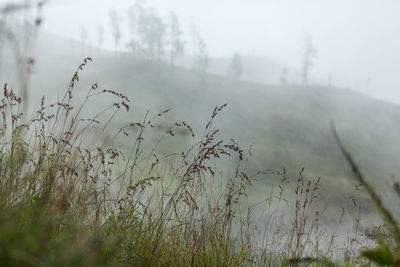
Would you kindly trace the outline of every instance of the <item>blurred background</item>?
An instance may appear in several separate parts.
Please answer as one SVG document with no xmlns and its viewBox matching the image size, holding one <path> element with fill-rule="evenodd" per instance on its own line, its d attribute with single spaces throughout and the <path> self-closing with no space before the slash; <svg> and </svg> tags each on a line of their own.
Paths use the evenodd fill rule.
<svg viewBox="0 0 400 267">
<path fill-rule="evenodd" d="M 399 87 L 400 79 L 396 72 L 400 57 L 396 52 L 400 44 L 399 31 L 400 19 L 397 13 L 399 6 L 398 1 L 388 0 L 383 3 L 375 0 L 332 1 L 328 0 L 321 1 L 313 0 L 302 2 L 293 0 L 241 1 L 216 1 L 151 0 L 142 2 L 153 9 L 164 20 L 172 11 L 179 19 L 188 54 L 196 54 L 191 44 L 193 28 L 197 30 L 207 44 L 208 52 L 212 57 L 230 57 L 235 53 L 252 56 L 281 64 L 287 68 L 301 69 L 303 51 L 305 36 L 310 36 L 318 53 L 313 71 L 313 82 L 326 85 L 332 82 L 341 87 L 347 87 L 381 99 L 399 103 L 400 99 Z M 119 50 L 129 49 L 126 45 L 131 39 L 128 11 L 136 2 L 131 0 L 101 1 L 88 0 L 71 1 L 54 0 L 47 5 L 43 30 L 82 42 L 82 33 L 86 32 L 85 43 L 108 50 L 115 49 L 110 27 L 110 11 L 115 10 L 120 17 L 121 37 Z M 265 78 L 264 82 L 279 83 L 279 74 L 278 77 Z M 99 29 L 104 29 L 104 40 L 99 44 Z M 294 77 L 291 83 L 299 83 Z M 260 76 L 259 81 L 263 81 Z"/>
</svg>

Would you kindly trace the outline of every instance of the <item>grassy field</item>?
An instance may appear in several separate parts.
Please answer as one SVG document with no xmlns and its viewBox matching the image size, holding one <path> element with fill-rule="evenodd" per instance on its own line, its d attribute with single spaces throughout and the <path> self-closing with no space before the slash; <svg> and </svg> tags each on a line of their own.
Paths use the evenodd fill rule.
<svg viewBox="0 0 400 267">
<path fill-rule="evenodd" d="M 346 89 L 293 85 L 281 86 L 252 83 L 154 62 L 104 52 L 96 56 L 94 62 L 86 59 L 71 80 L 80 53 L 70 56 L 55 53 L 41 56 L 33 74 L 29 102 L 25 103 L 10 88 L 19 86 L 11 81 L 3 90 L 1 141 L 1 215 L 0 260 L 2 265 L 31 266 L 167 266 L 284 266 L 305 265 L 326 266 L 361 265 L 370 263 L 359 251 L 375 245 L 374 239 L 382 240 L 380 250 L 370 252 L 369 259 L 383 258 L 393 265 L 397 264 L 396 225 L 383 216 L 391 235 L 384 236 L 383 228 L 371 228 L 370 223 L 380 223 L 373 211 L 373 202 L 379 207 L 396 208 L 395 195 L 386 193 L 392 188 L 390 176 L 399 172 L 400 126 L 396 123 L 400 117 L 400 107 Z M 354 177 L 334 138 L 330 125 L 332 118 L 343 142 L 366 177 L 365 181 Z M 357 184 L 371 184 L 378 193 L 383 193 L 384 206 L 360 188 Z M 32 117 L 20 114 L 26 104 L 34 111 Z M 366 223 L 358 223 L 357 218 L 372 219 Z"/>
</svg>

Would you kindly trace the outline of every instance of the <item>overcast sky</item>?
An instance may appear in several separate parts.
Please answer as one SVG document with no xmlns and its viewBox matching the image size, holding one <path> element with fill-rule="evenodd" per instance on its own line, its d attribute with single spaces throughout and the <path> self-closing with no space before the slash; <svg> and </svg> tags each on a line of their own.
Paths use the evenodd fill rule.
<svg viewBox="0 0 400 267">
<path fill-rule="evenodd" d="M 315 63 L 313 74 L 325 80 L 331 72 L 334 84 L 366 92 L 370 83 L 371 95 L 400 103 L 400 15 L 400 1 L 396 0 L 147 0 L 148 5 L 156 8 L 162 16 L 171 11 L 177 12 L 185 29 L 194 22 L 208 45 L 210 56 L 229 56 L 236 52 L 266 56 L 295 67 L 301 67 L 301 53 L 306 33 L 312 36 L 313 42 L 318 51 L 318 58 Z M 46 9 L 44 30 L 79 39 L 81 26 L 85 25 L 94 44 L 97 37 L 96 30 L 97 26 L 104 26 L 108 32 L 108 9 L 115 8 L 125 15 L 127 8 L 136 1 L 130 0 L 51 0 Z M 111 47 L 111 38 L 109 38 L 106 46 Z"/>
</svg>

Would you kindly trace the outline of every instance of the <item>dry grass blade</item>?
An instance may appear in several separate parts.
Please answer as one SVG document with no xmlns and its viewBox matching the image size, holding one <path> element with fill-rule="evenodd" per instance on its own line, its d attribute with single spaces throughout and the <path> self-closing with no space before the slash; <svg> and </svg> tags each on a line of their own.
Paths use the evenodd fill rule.
<svg viewBox="0 0 400 267">
<path fill-rule="evenodd" d="M 335 140 L 343 155 L 351 168 L 354 175 L 358 182 L 362 184 L 384 220 L 386 224 L 390 229 L 397 243 L 400 244 L 400 229 L 396 220 L 391 212 L 385 207 L 380 198 L 375 191 L 371 186 L 366 180 L 359 169 L 358 165 L 354 161 L 351 155 L 346 149 L 343 144 L 336 130 L 334 121 L 331 119 L 331 129 L 334 136 Z"/>
</svg>

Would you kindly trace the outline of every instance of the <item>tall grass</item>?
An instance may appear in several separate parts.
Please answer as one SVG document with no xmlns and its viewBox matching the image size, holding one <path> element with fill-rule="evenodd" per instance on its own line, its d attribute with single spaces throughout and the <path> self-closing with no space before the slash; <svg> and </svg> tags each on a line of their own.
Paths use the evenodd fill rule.
<svg viewBox="0 0 400 267">
<path fill-rule="evenodd" d="M 322 212 L 317 204 L 320 180 L 307 179 L 300 170 L 293 201 L 285 198 L 285 188 L 289 181 L 285 171 L 260 171 L 251 175 L 247 171 L 248 156 L 233 139 L 227 142 L 218 138 L 219 130 L 215 128 L 213 122 L 226 105 L 215 107 L 201 135 L 197 136 L 187 122 L 175 122 L 167 129 L 161 131 L 155 126 L 170 110 L 151 116 L 149 111 L 141 122 L 128 122 L 120 129 L 111 129 L 112 121 L 120 112 L 132 112 L 130 98 L 115 91 L 103 89 L 96 83 L 89 87 L 81 105 L 73 106 L 75 91 L 82 72 L 93 59 L 87 57 L 77 68 L 63 97 L 58 101 L 48 104 L 43 96 L 40 106 L 29 119 L 24 119 L 21 110 L 24 103 L 8 86 L 4 86 L 1 102 L 0 157 L 0 213 L 1 245 L 0 260 L 3 265 L 97 266 L 101 265 L 178 266 L 278 266 L 297 264 L 311 258 L 320 264 L 333 264 L 325 255 L 330 255 L 335 233 L 329 239 L 328 233 L 318 224 Z M 256 207 L 246 204 L 248 188 L 261 176 L 281 177 L 278 191 L 272 191 L 264 204 L 263 216 L 258 216 L 261 204 Z M 177 131 L 184 132 L 193 139 L 193 145 L 185 151 L 166 156 L 159 153 L 157 147 L 168 138 L 178 138 Z M 108 96 L 110 105 L 102 108 L 94 117 L 85 118 L 84 114 L 91 100 L 102 95 Z M 113 147 L 112 142 L 118 138 L 123 138 L 130 147 L 122 150 Z M 217 162 L 231 162 L 231 170 L 221 175 Z M 156 132 L 158 139 L 145 139 L 151 130 Z M 282 207 L 295 216 L 283 219 Z M 324 238 L 330 241 L 325 245 L 321 244 Z M 129 131 L 131 127 L 138 131 Z"/>
<path fill-rule="evenodd" d="M 163 177 L 155 171 L 160 162 L 154 149 L 144 156 L 141 146 L 144 141 L 144 132 L 153 126 L 154 121 L 164 115 L 167 111 L 149 119 L 147 115 L 142 122 L 131 122 L 109 139 L 107 128 L 115 115 L 123 109 L 128 112 L 130 101 L 126 96 L 111 90 L 98 91 L 98 85 L 94 84 L 88 91 L 82 105 L 77 107 L 71 105 L 80 73 L 92 59 L 87 57 L 74 73 L 64 97 L 55 103 L 46 104 L 43 97 L 39 108 L 29 120 L 22 121 L 22 101 L 8 86 L 4 86 L 0 109 L 2 116 L 0 162 L 1 179 L 0 183 L 2 216 L 1 227 L 3 232 L 1 260 L 4 264 L 27 265 L 96 265 L 100 264 L 181 265 L 205 264 L 209 265 L 234 264 L 250 260 L 242 257 L 247 245 L 233 241 L 231 234 L 232 224 L 235 214 L 235 207 L 253 179 L 238 168 L 229 180 L 221 198 L 212 203 L 208 200 L 206 175 L 216 175 L 209 162 L 220 157 L 237 154 L 239 161 L 243 161 L 243 153 L 235 142 L 216 141 L 217 130 L 212 128 L 213 120 L 224 106 L 218 107 L 214 110 L 202 136 L 189 150 L 180 154 L 177 166 L 163 172 L 169 177 Z M 101 94 L 108 94 L 117 100 L 89 120 L 82 117 L 87 102 Z M 125 130 L 130 127 L 136 127 L 140 129 L 127 156 L 110 146 L 111 141 L 119 135 L 129 135 Z M 184 128 L 194 137 L 193 131 L 186 122 L 176 122 L 161 137 L 174 134 L 174 130 L 179 127 Z M 111 111 L 110 118 L 101 126 L 100 118 Z M 93 134 L 93 128 L 96 124 L 97 134 Z M 157 188 L 153 185 L 164 179 Z"/>
</svg>

